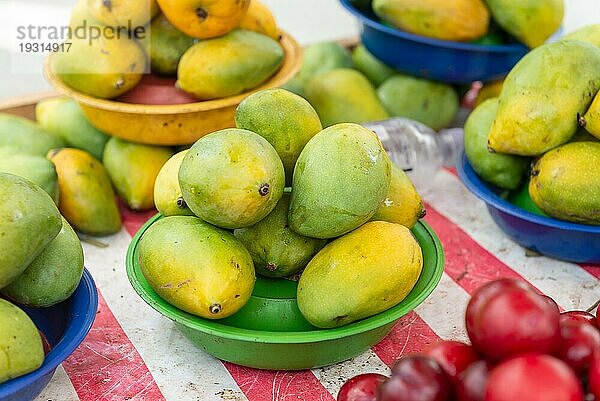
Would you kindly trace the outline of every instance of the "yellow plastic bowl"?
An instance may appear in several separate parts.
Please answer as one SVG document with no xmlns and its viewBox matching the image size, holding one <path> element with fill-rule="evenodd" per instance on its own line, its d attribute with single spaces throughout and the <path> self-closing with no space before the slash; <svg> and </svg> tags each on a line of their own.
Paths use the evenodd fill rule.
<svg viewBox="0 0 600 401">
<path fill-rule="evenodd" d="M 78 92 L 61 81 L 51 68 L 52 55 L 46 59 L 45 68 L 46 78 L 57 91 L 76 100 L 80 105 L 90 122 L 100 130 L 110 135 L 134 142 L 156 145 L 165 145 L 169 146 L 190 144 L 207 134 L 221 129 L 234 127 L 234 111 L 242 99 L 257 91 L 281 86 L 293 78 L 302 65 L 302 48 L 289 34 L 282 32 L 281 44 L 286 55 L 280 70 L 261 86 L 239 95 L 219 99 L 186 104 L 166 105 L 149 105 L 133 104 L 97 98 Z"/>
</svg>

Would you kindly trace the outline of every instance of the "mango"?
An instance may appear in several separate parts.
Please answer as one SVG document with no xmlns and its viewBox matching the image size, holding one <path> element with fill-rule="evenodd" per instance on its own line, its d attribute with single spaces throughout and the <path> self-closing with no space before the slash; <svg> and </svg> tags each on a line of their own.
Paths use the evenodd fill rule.
<svg viewBox="0 0 600 401">
<path fill-rule="evenodd" d="M 93 26 L 102 27 L 105 25 L 92 16 L 87 6 L 87 0 L 77 0 L 71 11 L 69 23 L 70 28 L 75 32 L 79 32 L 80 31 L 75 31 L 77 28 L 84 29 L 79 27 L 88 27 Z"/>
<path fill-rule="evenodd" d="M 61 230 L 57 235 L 32 262 L 19 277 L 1 291 L 3 295 L 18 303 L 34 307 L 48 307 L 64 301 L 71 296 L 79 284 L 83 273 L 84 265 L 84 259 L 83 250 L 79 238 L 67 221 L 63 217 Z"/>
<path fill-rule="evenodd" d="M 288 223 L 288 214 L 290 199 L 289 194 L 284 194 L 274 210 L 262 220 L 250 227 L 235 230 L 234 235 L 246 248 L 250 252 L 257 273 L 269 277 L 283 277 L 293 275 L 306 266 L 313 256 L 325 245 L 327 241 L 302 236 L 291 230 Z"/>
<path fill-rule="evenodd" d="M 41 127 L 64 140 L 68 146 L 84 150 L 88 152 L 98 159 L 102 158 L 103 151 L 109 137 L 90 124 L 77 102 L 67 97 L 58 97 L 41 101 L 36 106 L 36 118 Z"/>
<path fill-rule="evenodd" d="M 87 0 L 86 4 L 89 13 L 92 17 L 106 25 L 118 28 L 123 28 L 131 30 L 145 25 L 158 13 L 159 9 L 156 0 Z"/>
<path fill-rule="evenodd" d="M 154 184 L 159 172 L 164 165 L 174 154 L 172 148 L 147 145 L 128 142 L 112 136 L 105 147 L 103 160 L 104 166 L 119 196 L 126 201 L 127 205 L 133 210 L 147 210 L 154 207 Z"/>
<path fill-rule="evenodd" d="M 474 108 L 478 107 L 481 104 L 488 99 L 495 98 L 499 97 L 503 87 L 504 79 L 498 80 L 485 83 L 478 93 L 475 99 L 474 104 Z"/>
<path fill-rule="evenodd" d="M 150 49 L 150 59 L 152 72 L 164 75 L 175 75 L 177 72 L 177 68 L 180 60 L 183 55 L 196 41 L 195 39 L 178 30 L 172 25 L 168 21 L 164 14 L 159 14 L 152 22 L 151 26 Z"/>
<path fill-rule="evenodd" d="M 321 122 L 314 108 L 303 98 L 291 92 L 281 89 L 270 89 L 255 93 L 242 101 L 236 110 L 235 115 L 236 127 L 254 132 L 262 136 L 274 147 L 282 161 L 284 166 L 287 185 L 291 184 L 294 167 L 301 152 L 308 141 L 316 134 L 322 130 Z"/>
<path fill-rule="evenodd" d="M 166 162 L 157 175 L 154 186 L 154 202 L 157 210 L 165 216 L 180 215 L 194 215 L 188 207 L 183 197 L 179 184 L 178 175 L 181 164 L 188 150 L 184 150 L 174 155 Z"/>
<path fill-rule="evenodd" d="M 378 98 L 375 89 L 364 75 L 357 71 L 349 69 L 336 69 L 319 75 L 311 79 L 305 89 L 305 96 L 318 113 L 324 127 L 328 127 L 338 123 L 349 122 L 360 123 L 390 118 L 389 114 Z"/>
<path fill-rule="evenodd" d="M 246 13 L 250 4 L 250 0 L 158 0 L 160 8 L 171 23 L 180 30 L 188 35 L 196 38 L 205 39 L 219 37 L 228 33 L 237 27 Z"/>
<path fill-rule="evenodd" d="M 239 94 L 258 86 L 270 78 L 280 67 L 283 61 L 284 53 L 283 49 L 278 42 L 264 35 L 246 30 L 236 30 L 224 36 L 199 42 L 186 51 L 179 64 L 177 85 L 183 90 L 195 96 L 201 100 L 215 99 Z"/>
<path fill-rule="evenodd" d="M 282 87 L 299 95 L 304 96 L 305 87 L 310 79 L 319 74 L 340 68 L 353 68 L 353 62 L 351 53 L 344 47 L 336 42 L 319 42 L 305 48 L 303 56 L 303 63 L 300 70 L 294 78 Z"/>
<path fill-rule="evenodd" d="M 391 172 L 391 163 L 377 136 L 371 131 L 356 124 L 346 123 L 332 126 L 320 132 L 307 143 L 297 162 L 293 178 L 293 188 L 289 212 L 289 222 L 291 229 L 303 236 L 325 239 L 337 237 L 355 229 L 369 220 L 385 199 L 390 188 Z"/>
<path fill-rule="evenodd" d="M 386 80 L 377 90 L 377 94 L 382 103 L 392 116 L 409 118 L 420 122 L 435 130 L 447 127 L 452 123 L 458 111 L 460 103 L 457 93 L 452 86 L 406 75 L 397 74 Z"/>
<path fill-rule="evenodd" d="M 376 211 L 371 220 L 376 221 L 385 221 L 402 225 L 408 228 L 414 227 L 418 220 L 424 217 L 426 213 L 422 200 L 416 189 L 407 174 L 401 169 L 396 164 L 392 163 L 390 187 L 387 196 L 384 201 Z"/>
<path fill-rule="evenodd" d="M 564 15 L 564 0 L 522 0 L 518 1 L 510 0 L 485 0 L 494 20 L 506 31 L 531 48 L 534 48 L 543 44 L 550 36 L 556 32 L 561 25 Z"/>
<path fill-rule="evenodd" d="M 589 133 L 596 138 L 600 138 L 600 97 L 597 93 L 590 106 L 583 116 L 578 116 L 578 121 L 579 125 L 585 129 Z"/>
<path fill-rule="evenodd" d="M 498 112 L 490 131 L 488 141 L 489 147 L 492 151 L 527 156 L 536 156 L 567 142 L 576 133 L 578 122 L 576 118 L 587 110 L 593 98 L 600 88 L 600 49 L 590 44 L 577 41 L 560 41 L 540 46 L 523 57 L 511 71 L 505 81 L 499 100 Z"/>
<path fill-rule="evenodd" d="M 269 9 L 263 3 L 258 0 L 251 0 L 249 7 L 246 13 L 239 24 L 239 28 L 258 32 L 270 37 L 275 40 L 279 40 L 281 36 L 274 16 Z"/>
<path fill-rule="evenodd" d="M 577 40 L 590 43 L 600 48 L 600 24 L 595 24 L 583 27 L 575 31 L 569 33 L 560 38 L 562 40 Z"/>
<path fill-rule="evenodd" d="M 373 0 L 372 6 L 375 14 L 385 21 L 402 30 L 418 35 L 452 41 L 468 41 L 476 39 L 484 35 L 488 29 L 490 17 L 488 9 L 482 0 L 456 0 L 452 1 L 438 0 Z"/>
<path fill-rule="evenodd" d="M 361 319 L 375 315 L 396 305 L 406 297 L 415 285 L 422 271 L 423 259 L 421 248 L 409 229 L 399 224 L 378 221 L 370 222 L 348 234 L 326 245 L 309 263 L 303 273 L 298 284 L 297 297 L 299 309 L 305 318 L 316 327 L 325 328 L 339 327 Z"/>
<path fill-rule="evenodd" d="M 162 219 L 153 224 L 143 235 L 139 244 L 139 261 L 142 273 L 150 285 L 160 297 L 179 309 L 195 315 L 209 319 L 221 319 L 234 314 L 246 304 L 253 290 L 255 279 L 255 274 L 251 256 L 241 243 L 229 232 L 215 227 L 195 217 L 189 216 L 170 216 Z"/>
<path fill-rule="evenodd" d="M 485 101 L 480 105 L 469 115 L 464 128 L 464 140 L 465 152 L 470 164 L 479 176 L 484 180 L 502 189 L 515 190 L 519 186 L 526 174 L 530 162 L 529 158 L 518 156 L 489 152 L 487 146 L 488 135 L 493 122 L 498 110 L 498 98 L 493 98 Z"/>
<path fill-rule="evenodd" d="M 29 373 L 39 368 L 42 364 L 44 360 L 44 354 L 42 340 L 37 328 L 30 318 L 18 307 L 5 300 L 0 299 L 0 331 L 0 366 L 0 384 L 12 379 Z"/>
<path fill-rule="evenodd" d="M 212 224 L 223 228 L 232 229 L 252 226 L 265 217 L 273 210 L 283 193 L 285 181 L 284 167 L 273 146 L 264 138 L 250 131 L 239 129 L 225 129 L 205 136 L 196 142 L 185 155 L 179 171 L 179 181 L 184 200 L 195 215 Z"/>
<path fill-rule="evenodd" d="M 354 49 L 352 53 L 353 67 L 362 73 L 371 81 L 373 85 L 377 87 L 396 73 L 396 71 L 375 57 L 363 44 L 359 44 Z"/>
<path fill-rule="evenodd" d="M 57 235 L 61 228 L 61 216 L 54 202 L 44 190 L 30 181 L 15 175 L 4 173 L 0 173 L 0 224 L 0 284 L 0 288 L 5 287 L 17 278 L 27 267 Z"/>
<path fill-rule="evenodd" d="M 41 156 L 45 156 L 49 150 L 66 146 L 65 142 L 58 137 L 43 129 L 39 125 L 32 121 L 25 118 L 4 113 L 0 113 L 0 148 L 8 147 L 15 152 Z"/>
<path fill-rule="evenodd" d="M 118 232 L 121 226 L 120 215 L 110 180 L 102 164 L 87 152 L 78 149 L 64 148 L 49 152 L 48 158 L 55 166 L 58 175 L 59 191 L 59 203 L 61 213 L 74 228 L 82 233 L 99 236 L 112 234 Z"/>
<path fill-rule="evenodd" d="M 114 98 L 127 92 L 138 84 L 146 67 L 146 56 L 144 51 L 135 41 L 128 38 L 124 34 L 119 37 L 115 36 L 110 39 L 103 35 L 97 39 L 79 39 L 74 37 L 68 41 L 72 44 L 69 51 L 55 53 L 52 59 L 52 69 L 63 82 L 78 91 L 88 95 L 100 98 Z"/>
<path fill-rule="evenodd" d="M 16 153 L 11 149 L 7 148 L 0 148 L 0 172 L 9 173 L 25 178 L 30 181 L 39 186 L 50 195 L 56 204 L 58 201 L 58 185 L 56 172 L 53 164 L 45 158 L 40 156 Z"/>
<path fill-rule="evenodd" d="M 600 163 L 600 142 L 574 142 L 559 147 L 548 152 L 536 161 L 532 168 L 529 190 L 532 199 L 539 208 L 550 216 L 564 220 L 586 224 L 600 225 L 600 171 L 598 167 Z"/>
</svg>

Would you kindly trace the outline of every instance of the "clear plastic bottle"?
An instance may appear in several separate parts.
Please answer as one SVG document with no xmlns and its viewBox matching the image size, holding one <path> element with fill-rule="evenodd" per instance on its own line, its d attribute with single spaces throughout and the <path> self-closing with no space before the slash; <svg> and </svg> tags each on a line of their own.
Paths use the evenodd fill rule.
<svg viewBox="0 0 600 401">
<path fill-rule="evenodd" d="M 454 128 L 443 130 L 438 133 L 425 125 L 416 121 L 405 118 L 394 118 L 385 120 L 362 124 L 378 135 L 391 159 L 395 163 L 407 173 L 419 191 L 425 191 L 429 189 L 433 178 L 441 167 L 454 167 L 462 151 L 464 143 L 464 133 L 462 128 Z"/>
</svg>

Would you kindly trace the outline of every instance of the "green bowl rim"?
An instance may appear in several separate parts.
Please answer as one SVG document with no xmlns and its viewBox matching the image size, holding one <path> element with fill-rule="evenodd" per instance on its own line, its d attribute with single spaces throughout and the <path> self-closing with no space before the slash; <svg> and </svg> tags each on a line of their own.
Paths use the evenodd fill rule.
<svg viewBox="0 0 600 401">
<path fill-rule="evenodd" d="M 151 225 L 163 216 L 158 214 L 148 220 L 134 236 L 128 248 L 126 259 L 126 272 L 131 285 L 139 296 L 150 306 L 162 315 L 188 328 L 225 339 L 249 342 L 286 344 L 295 343 L 311 343 L 334 340 L 370 331 L 394 322 L 404 315 L 418 306 L 430 295 L 440 282 L 444 269 L 444 255 L 443 248 L 439 239 L 433 230 L 428 224 L 421 220 L 417 224 L 423 228 L 431 240 L 434 247 L 437 258 L 433 275 L 422 292 L 409 303 L 405 304 L 401 303 L 387 310 L 376 315 L 341 327 L 300 332 L 284 332 L 262 331 L 232 327 L 222 324 L 215 320 L 204 319 L 180 310 L 173 306 L 167 309 L 153 301 L 152 297 L 139 285 L 136 273 L 136 265 L 134 257 L 140 238 Z"/>
</svg>

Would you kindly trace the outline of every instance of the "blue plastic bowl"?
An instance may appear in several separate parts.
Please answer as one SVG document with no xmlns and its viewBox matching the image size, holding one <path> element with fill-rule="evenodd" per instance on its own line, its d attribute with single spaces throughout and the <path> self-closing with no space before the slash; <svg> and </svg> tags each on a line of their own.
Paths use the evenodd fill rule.
<svg viewBox="0 0 600 401">
<path fill-rule="evenodd" d="M 587 225 L 568 222 L 534 214 L 518 207 L 499 196 L 501 191 L 480 179 L 469 163 L 464 154 L 457 167 L 458 173 L 462 181 L 471 192 L 486 203 L 489 213 L 494 221 L 506 235 L 525 248 L 531 249 L 541 254 L 554 258 L 572 262 L 590 264 L 600 264 L 600 226 Z"/>
<path fill-rule="evenodd" d="M 49 308 L 37 309 L 22 307 L 25 312 L 30 316 L 39 329 L 44 333 L 52 347 L 51 351 L 46 357 L 42 366 L 38 369 L 28 374 L 0 384 L 0 401 L 29 401 L 37 397 L 50 381 L 56 369 L 81 343 L 89 331 L 94 321 L 97 312 L 98 296 L 95 284 L 89 272 L 85 270 L 81 281 L 75 292 L 68 300 Z"/>
<path fill-rule="evenodd" d="M 374 14 L 364 12 L 355 7 L 350 0 L 340 0 L 341 4 L 349 11 L 358 18 L 361 30 L 361 41 L 375 56 L 387 64 L 398 70 L 414 76 L 450 83 L 467 84 L 476 81 L 486 81 L 503 78 L 512 68 L 530 49 L 519 43 L 499 45 L 482 45 L 440 40 L 412 34 L 383 25 Z"/>
</svg>

